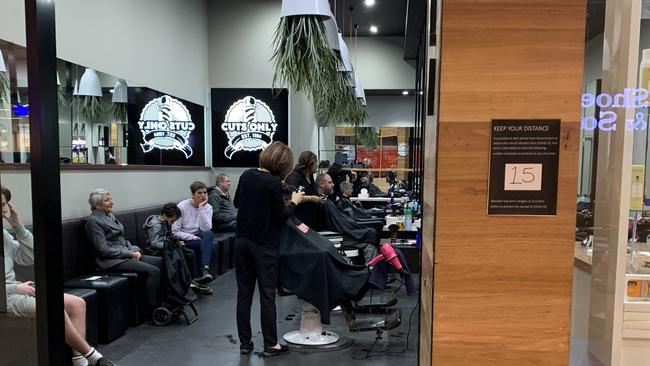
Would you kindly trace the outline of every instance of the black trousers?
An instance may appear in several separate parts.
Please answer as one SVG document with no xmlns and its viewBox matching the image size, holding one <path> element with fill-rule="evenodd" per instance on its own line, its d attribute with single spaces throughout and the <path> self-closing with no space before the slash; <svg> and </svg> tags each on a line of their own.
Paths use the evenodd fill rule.
<svg viewBox="0 0 650 366">
<path fill-rule="evenodd" d="M 274 347 L 277 343 L 277 333 L 276 314 L 275 293 L 277 285 L 278 269 L 278 249 L 269 245 L 255 242 L 248 239 L 239 237 L 236 246 L 236 275 L 238 292 L 237 293 L 237 323 L 239 336 L 241 344 L 246 344 L 251 341 L 252 335 L 250 320 L 252 302 L 256 281 L 258 285 L 260 297 L 261 325 L 265 347 Z"/>
<path fill-rule="evenodd" d="M 146 285 L 147 295 L 147 305 L 154 307 L 159 305 L 159 292 L 161 276 L 162 261 L 162 257 L 143 255 L 140 261 L 132 259 L 126 261 L 110 268 L 106 271 L 119 272 L 135 272 L 141 275 L 146 275 L 147 277 Z"/>
</svg>

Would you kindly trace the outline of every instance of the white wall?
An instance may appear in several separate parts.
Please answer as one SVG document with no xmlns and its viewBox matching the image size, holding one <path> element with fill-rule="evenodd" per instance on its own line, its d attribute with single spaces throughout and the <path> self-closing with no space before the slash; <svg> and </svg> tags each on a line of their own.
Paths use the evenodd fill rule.
<svg viewBox="0 0 650 366">
<path fill-rule="evenodd" d="M 356 46 L 354 40 L 346 37 L 345 40 L 350 50 L 352 62 L 355 70 L 365 90 L 366 89 L 411 89 L 415 88 L 415 68 L 403 60 L 403 43 L 404 41 L 402 37 L 359 37 Z"/>
<path fill-rule="evenodd" d="M 367 100 L 367 109 L 370 116 L 366 126 L 378 127 L 413 127 L 415 118 L 415 96 L 370 96 L 366 98 Z"/>
<path fill-rule="evenodd" d="M 206 14 L 207 5 L 205 0 L 140 0 L 136 1 L 126 0 L 96 1 L 76 0 L 56 1 L 56 23 L 57 57 L 139 83 L 160 91 L 172 94 L 202 105 L 206 105 L 205 92 L 208 85 L 207 19 Z M 3 0 L 0 13 L 0 38 L 25 46 L 25 25 L 24 2 L 20 0 Z"/>
<path fill-rule="evenodd" d="M 113 171 L 109 173 L 97 171 L 61 171 L 61 202 L 63 219 L 75 218 L 87 216 L 90 211 L 87 201 L 90 192 L 97 188 L 104 188 L 110 190 L 115 203 L 115 211 L 121 211 L 154 206 L 169 202 L 175 202 L 190 196 L 189 185 L 196 180 L 200 180 L 211 185 L 210 171 Z M 0 175 L 0 181 L 12 191 L 12 201 L 26 224 L 30 224 L 32 215 L 31 200 L 31 176 L 29 171 L 3 171 Z"/>
</svg>

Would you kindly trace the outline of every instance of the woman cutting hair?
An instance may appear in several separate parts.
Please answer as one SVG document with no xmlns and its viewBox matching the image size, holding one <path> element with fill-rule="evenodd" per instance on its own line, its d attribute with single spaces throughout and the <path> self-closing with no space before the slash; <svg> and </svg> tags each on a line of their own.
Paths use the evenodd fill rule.
<svg viewBox="0 0 650 366">
<path fill-rule="evenodd" d="M 253 349 L 250 315 L 255 283 L 259 283 L 261 318 L 261 324 L 264 341 L 263 356 L 269 357 L 288 353 L 290 349 L 285 345 L 279 345 L 277 338 L 275 292 L 277 284 L 280 232 L 282 225 L 293 213 L 296 206 L 302 202 L 303 192 L 292 192 L 291 201 L 286 207 L 283 201 L 283 192 L 282 179 L 290 172 L 293 162 L 292 152 L 285 144 L 276 141 L 271 144 L 259 155 L 259 168 L 246 170 L 240 177 L 233 204 L 238 208 L 237 221 L 237 250 L 235 267 L 238 291 L 237 296 L 237 322 L 241 354 L 250 354 Z"/>
</svg>

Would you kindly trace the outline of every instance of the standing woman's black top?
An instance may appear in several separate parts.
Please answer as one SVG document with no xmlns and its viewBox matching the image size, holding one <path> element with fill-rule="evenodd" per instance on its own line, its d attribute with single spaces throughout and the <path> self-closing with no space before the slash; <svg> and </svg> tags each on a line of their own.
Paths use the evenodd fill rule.
<svg viewBox="0 0 650 366">
<path fill-rule="evenodd" d="M 318 230 L 320 229 L 322 225 L 321 221 L 322 215 L 321 216 L 322 205 L 318 203 L 304 201 L 298 206 L 297 206 L 294 213 L 297 218 L 305 224 L 313 229 Z M 286 183 L 292 186 L 296 189 L 303 188 L 304 196 L 319 196 L 314 180 L 310 183 L 304 174 L 294 170 L 289 174 L 285 180 Z"/>
<path fill-rule="evenodd" d="M 234 199 L 234 205 L 238 208 L 237 221 L 237 236 L 246 238 L 253 241 L 278 247 L 280 239 L 281 224 L 293 215 L 296 205 L 292 202 L 285 207 L 283 200 L 282 182 L 278 177 L 266 172 L 255 169 L 248 169 L 240 177 Z"/>
</svg>

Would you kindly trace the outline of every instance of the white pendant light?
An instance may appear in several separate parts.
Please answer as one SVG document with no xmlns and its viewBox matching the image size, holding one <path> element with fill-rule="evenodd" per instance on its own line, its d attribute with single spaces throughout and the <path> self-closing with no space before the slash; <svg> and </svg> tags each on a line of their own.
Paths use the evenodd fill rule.
<svg viewBox="0 0 650 366">
<path fill-rule="evenodd" d="M 73 90 L 73 94 L 74 96 L 79 95 L 78 90 L 78 80 L 75 80 L 75 84 Z"/>
<path fill-rule="evenodd" d="M 307 15 L 319 15 L 328 18 L 332 18 L 334 17 L 331 11 L 329 1 L 327 0 L 282 0 L 281 17 Z"/>
<path fill-rule="evenodd" d="M 3 56 L 1 49 L 0 51 L 0 72 L 7 72 L 6 67 Z"/>
<path fill-rule="evenodd" d="M 331 49 L 336 51 L 340 51 L 340 48 L 338 36 L 338 27 L 335 19 L 331 18 L 323 21 L 327 38 L 328 43 Z"/>
<path fill-rule="evenodd" d="M 94 69 L 87 68 L 82 76 L 79 84 L 78 95 L 83 96 L 93 96 L 102 97 L 101 86 L 97 74 Z"/>
<path fill-rule="evenodd" d="M 338 71 L 347 72 L 353 72 L 352 65 L 348 48 L 344 41 L 341 33 L 339 31 L 338 35 L 340 51 L 341 57 L 343 61 L 343 65 L 340 67 Z"/>
<path fill-rule="evenodd" d="M 61 85 L 59 75 L 57 70 L 56 74 L 57 78 L 57 86 L 60 86 Z"/>
<path fill-rule="evenodd" d="M 125 80 L 123 79 L 119 79 L 116 83 L 114 87 L 114 89 L 112 97 L 112 102 L 115 103 L 128 103 L 128 86 Z"/>
</svg>

